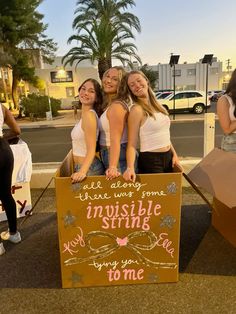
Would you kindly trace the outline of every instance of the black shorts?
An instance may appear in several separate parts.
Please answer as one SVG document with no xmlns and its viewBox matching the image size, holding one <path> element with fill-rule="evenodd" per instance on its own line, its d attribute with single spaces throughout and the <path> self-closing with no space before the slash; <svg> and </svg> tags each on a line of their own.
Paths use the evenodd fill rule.
<svg viewBox="0 0 236 314">
<path fill-rule="evenodd" d="M 149 173 L 162 173 L 173 172 L 172 163 L 173 152 L 170 150 L 166 152 L 141 152 L 139 153 L 138 162 L 138 172 L 142 174 Z"/>
</svg>

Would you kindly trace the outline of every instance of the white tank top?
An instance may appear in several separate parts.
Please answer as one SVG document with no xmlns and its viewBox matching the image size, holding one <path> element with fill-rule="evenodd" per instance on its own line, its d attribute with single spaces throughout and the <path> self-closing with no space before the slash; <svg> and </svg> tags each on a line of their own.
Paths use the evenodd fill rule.
<svg viewBox="0 0 236 314">
<path fill-rule="evenodd" d="M 0 135 L 2 138 L 3 134 L 3 130 L 4 118 L 2 105 L 0 102 Z"/>
<path fill-rule="evenodd" d="M 231 121 L 235 121 L 236 119 L 235 115 L 234 117 L 235 104 L 233 102 L 232 98 L 228 95 L 224 94 L 226 95 L 224 95 L 228 101 L 229 105 L 229 117 Z M 231 133 L 236 133 L 236 130 L 233 132 Z"/>
<path fill-rule="evenodd" d="M 85 136 L 84 132 L 82 128 L 82 119 L 79 120 L 79 121 L 74 127 L 71 132 L 72 145 L 72 149 L 73 155 L 83 157 L 85 157 L 87 153 L 87 149 L 85 140 Z M 94 112 L 95 116 L 96 114 L 97 125 L 96 136 L 96 140 L 98 140 L 99 129 L 98 128 L 98 117 L 95 111 L 91 109 L 90 111 Z"/>
<path fill-rule="evenodd" d="M 160 112 L 154 112 L 155 120 L 153 116 L 148 116 L 146 120 L 142 126 L 141 126 L 139 131 L 140 143 L 140 152 L 151 151 L 157 149 L 158 149 L 171 145 L 170 136 L 170 121 L 169 116 L 164 114 Z"/>
<path fill-rule="evenodd" d="M 100 116 L 99 123 L 100 138 L 99 141 L 100 145 L 109 147 L 110 145 L 110 130 L 109 121 L 107 117 L 107 111 L 109 107 L 103 112 L 104 113 Z M 128 135 L 127 126 L 127 122 L 126 122 L 121 139 L 121 144 L 129 142 L 128 141 Z M 127 109 L 128 111 L 128 106 L 125 104 L 124 104 Z"/>
</svg>

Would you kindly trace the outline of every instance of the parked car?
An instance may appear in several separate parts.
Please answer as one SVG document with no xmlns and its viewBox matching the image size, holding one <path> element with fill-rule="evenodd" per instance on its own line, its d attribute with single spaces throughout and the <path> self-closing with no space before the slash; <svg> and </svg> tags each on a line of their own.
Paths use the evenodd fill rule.
<svg viewBox="0 0 236 314">
<path fill-rule="evenodd" d="M 212 91 L 208 91 L 209 100 L 213 102 L 216 102 L 225 92 L 225 90 L 214 90 Z"/>
<path fill-rule="evenodd" d="M 178 111 L 186 111 L 193 112 L 197 114 L 200 114 L 204 112 L 206 99 L 205 98 L 205 93 L 201 91 L 190 90 L 188 91 L 179 91 L 175 92 L 175 96 L 174 94 L 169 95 L 167 98 L 159 100 L 159 101 L 169 112 L 173 111 L 174 107 L 174 99 L 175 101 L 175 110 Z M 210 106 L 210 104 L 207 104 L 208 109 Z"/>
<path fill-rule="evenodd" d="M 157 95 L 156 96 L 157 99 L 164 99 L 173 94 L 173 92 L 171 91 L 167 91 L 165 92 L 161 92 Z"/>
</svg>

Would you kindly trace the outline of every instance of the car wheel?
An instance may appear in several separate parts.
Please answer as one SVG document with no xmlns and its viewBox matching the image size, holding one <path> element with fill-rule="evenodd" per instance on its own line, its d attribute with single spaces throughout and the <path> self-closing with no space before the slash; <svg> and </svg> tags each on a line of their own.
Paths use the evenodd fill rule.
<svg viewBox="0 0 236 314">
<path fill-rule="evenodd" d="M 195 104 L 193 108 L 193 112 L 196 114 L 200 114 L 203 113 L 204 109 L 204 105 L 202 104 Z"/>
</svg>

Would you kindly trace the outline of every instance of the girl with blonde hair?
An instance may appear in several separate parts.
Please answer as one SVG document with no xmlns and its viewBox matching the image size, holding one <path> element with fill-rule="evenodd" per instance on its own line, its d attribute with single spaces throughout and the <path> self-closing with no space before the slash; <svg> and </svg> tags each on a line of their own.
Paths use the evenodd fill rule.
<svg viewBox="0 0 236 314">
<path fill-rule="evenodd" d="M 128 119 L 128 134 L 127 159 L 127 168 L 123 175 L 124 179 L 127 180 L 135 181 L 136 177 L 135 168 L 135 162 L 137 149 L 139 144 L 138 167 L 138 173 L 153 173 L 172 172 L 174 165 L 179 164 L 179 160 L 174 148 L 170 140 L 170 121 L 168 113 L 165 108 L 159 104 L 150 86 L 149 81 L 142 71 L 131 71 L 126 76 L 122 83 L 123 97 L 128 97 L 124 95 L 130 94 L 134 105 L 131 107 Z"/>
<path fill-rule="evenodd" d="M 122 66 L 114 66 L 105 72 L 102 79 L 102 84 L 104 96 L 104 111 L 100 118 L 100 141 L 99 139 L 100 147 L 100 152 L 101 158 L 106 170 L 106 175 L 107 179 L 112 179 L 117 177 L 126 170 L 126 150 L 128 138 L 127 137 L 127 120 L 129 108 L 127 103 L 117 98 L 118 90 L 122 79 L 126 73 Z"/>
</svg>

